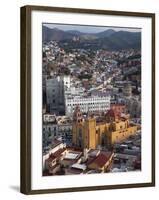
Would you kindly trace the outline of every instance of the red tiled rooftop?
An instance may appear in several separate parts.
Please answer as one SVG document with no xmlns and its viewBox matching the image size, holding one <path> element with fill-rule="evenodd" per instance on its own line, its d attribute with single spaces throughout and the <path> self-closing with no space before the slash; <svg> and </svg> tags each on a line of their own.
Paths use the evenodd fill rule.
<svg viewBox="0 0 159 200">
<path fill-rule="evenodd" d="M 112 117 L 117 118 L 115 117 L 120 117 L 121 115 L 121 113 L 116 111 L 117 110 L 111 109 L 106 113 L 106 116 Z"/>
<path fill-rule="evenodd" d="M 55 147 L 62 143 L 63 142 L 56 139 L 55 138 L 52 142 L 52 146 Z"/>
<path fill-rule="evenodd" d="M 62 149 L 60 149 L 55 152 L 50 154 L 49 159 L 48 157 L 47 161 L 51 161 L 50 162 L 55 159 L 61 156 L 61 154 L 67 149 L 64 148 Z"/>
<path fill-rule="evenodd" d="M 65 148 L 61 149 L 60 149 L 53 153 L 53 156 L 58 157 L 67 149 Z"/>
<path fill-rule="evenodd" d="M 110 158 L 113 153 L 114 152 L 108 151 L 101 150 L 101 154 L 103 154 L 109 158 L 109 156 Z"/>
<path fill-rule="evenodd" d="M 100 153 L 96 158 L 89 162 L 91 163 L 88 164 L 92 164 L 93 163 L 99 166 L 100 167 L 102 167 L 106 164 L 110 157 L 110 155 L 106 155 L 105 153 Z"/>
<path fill-rule="evenodd" d="M 47 160 L 45 161 L 50 162 L 51 162 L 55 159 L 57 158 L 51 154 Z"/>
</svg>

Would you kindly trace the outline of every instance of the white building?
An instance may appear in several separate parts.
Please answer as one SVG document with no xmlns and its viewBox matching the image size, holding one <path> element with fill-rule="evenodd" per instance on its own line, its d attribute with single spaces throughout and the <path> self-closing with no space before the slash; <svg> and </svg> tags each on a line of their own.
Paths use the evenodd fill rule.
<svg viewBox="0 0 159 200">
<path fill-rule="evenodd" d="M 67 116 L 72 116 L 73 113 L 77 105 L 81 107 L 80 108 L 81 112 L 86 113 L 88 112 L 105 111 L 109 110 L 110 106 L 110 96 L 102 96 L 104 97 L 96 96 L 92 96 L 88 97 L 76 97 L 72 98 L 68 97 L 65 97 L 65 112 Z"/>
<path fill-rule="evenodd" d="M 65 91 L 65 98 L 72 97 L 74 97 L 77 96 L 75 97 L 79 96 L 83 96 L 85 89 L 81 87 L 75 88 L 77 87 L 71 87 L 66 90 Z"/>
<path fill-rule="evenodd" d="M 45 123 L 49 122 L 53 122 L 56 121 L 56 115 L 46 114 L 44 114 L 43 117 L 43 122 Z"/>
<path fill-rule="evenodd" d="M 70 76 L 57 76 L 57 77 L 49 79 L 46 80 L 46 95 L 47 107 L 50 113 L 53 114 L 64 114 L 65 108 L 64 96 L 64 92 L 65 88 L 70 88 Z"/>
</svg>

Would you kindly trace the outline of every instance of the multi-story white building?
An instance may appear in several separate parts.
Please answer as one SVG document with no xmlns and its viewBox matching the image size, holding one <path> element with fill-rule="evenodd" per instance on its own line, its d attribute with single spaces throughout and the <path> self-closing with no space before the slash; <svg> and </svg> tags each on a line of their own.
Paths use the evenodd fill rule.
<svg viewBox="0 0 159 200">
<path fill-rule="evenodd" d="M 68 88 L 70 88 L 70 76 L 59 76 L 49 79 L 46 80 L 46 99 L 48 111 L 52 114 L 64 114 L 65 110 L 64 94 L 64 90 Z"/>
<path fill-rule="evenodd" d="M 75 87 L 71 87 L 66 90 L 65 91 L 65 98 L 72 97 L 73 98 L 78 96 L 80 96 L 78 97 L 83 96 L 85 89 L 81 87 L 77 88 Z"/>
<path fill-rule="evenodd" d="M 67 97 L 66 95 L 65 100 L 65 112 L 67 116 L 72 116 L 73 113 L 77 105 L 81 107 L 80 108 L 81 112 L 86 113 L 89 111 L 89 112 L 104 111 L 104 112 L 108 110 L 109 110 L 110 106 L 110 96 L 102 96 L 104 97 L 97 96 L 79 97 L 73 97 L 75 98 Z"/>
</svg>

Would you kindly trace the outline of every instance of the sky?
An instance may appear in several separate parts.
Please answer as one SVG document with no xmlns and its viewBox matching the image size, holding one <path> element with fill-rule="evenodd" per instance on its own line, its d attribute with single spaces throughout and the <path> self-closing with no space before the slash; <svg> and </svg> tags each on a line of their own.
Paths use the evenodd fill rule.
<svg viewBox="0 0 159 200">
<path fill-rule="evenodd" d="M 140 32 L 141 30 L 142 29 L 136 28 L 131 28 L 125 27 L 127 28 L 117 27 L 110 27 L 104 26 L 106 27 L 98 26 L 99 27 L 95 26 L 88 26 L 84 25 L 86 26 L 80 25 L 72 25 L 56 24 L 48 23 L 44 23 L 43 25 L 48 27 L 49 28 L 56 28 L 60 29 L 64 31 L 70 30 L 74 30 L 86 33 L 96 33 L 104 31 L 110 29 L 112 29 L 116 31 L 122 31 L 120 30 L 125 31 L 136 32 Z"/>
</svg>

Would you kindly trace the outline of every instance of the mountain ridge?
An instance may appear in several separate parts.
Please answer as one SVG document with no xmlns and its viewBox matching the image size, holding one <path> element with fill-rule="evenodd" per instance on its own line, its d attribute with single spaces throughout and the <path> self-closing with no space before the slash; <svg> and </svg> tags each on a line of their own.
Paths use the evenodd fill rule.
<svg viewBox="0 0 159 200">
<path fill-rule="evenodd" d="M 79 38 L 81 43 L 85 42 L 86 44 L 86 41 L 92 43 L 97 44 L 97 48 L 100 48 L 113 49 L 135 48 L 141 48 L 141 32 L 135 32 L 125 31 L 119 30 L 121 31 L 116 31 L 110 28 L 110 29 L 96 33 L 86 33 L 76 30 L 70 30 L 66 31 L 56 28 L 49 28 L 45 26 L 44 25 L 42 29 L 43 41 L 47 42 L 51 40 L 55 40 L 60 42 L 63 41 L 70 41 L 74 38 L 78 37 Z M 74 44 L 72 43 L 71 43 L 72 45 Z"/>
</svg>

